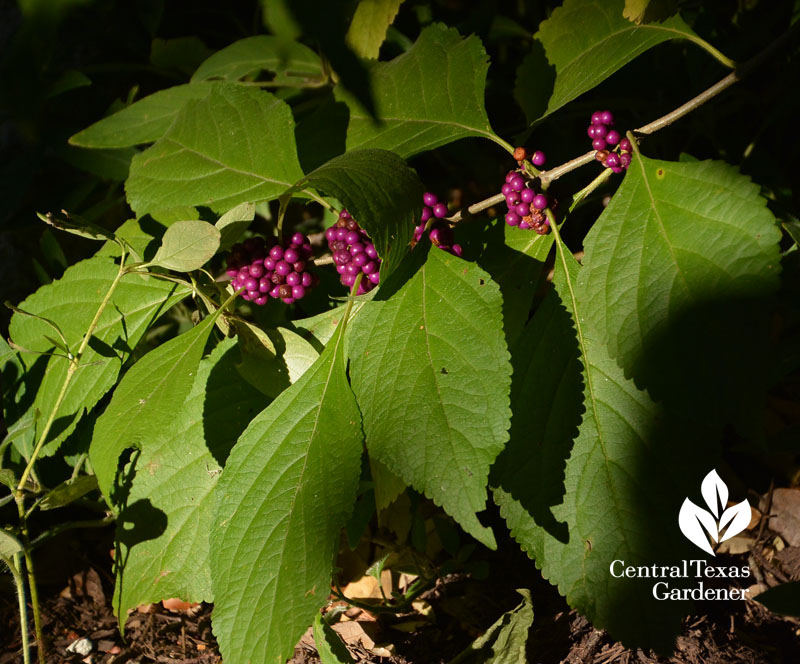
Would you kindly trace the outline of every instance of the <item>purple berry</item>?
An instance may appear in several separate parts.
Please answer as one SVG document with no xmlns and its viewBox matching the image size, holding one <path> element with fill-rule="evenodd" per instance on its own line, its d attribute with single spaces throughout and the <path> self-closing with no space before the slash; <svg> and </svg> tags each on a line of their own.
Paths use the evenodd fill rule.
<svg viewBox="0 0 800 664">
<path fill-rule="evenodd" d="M 421 218 L 421 221 L 424 223 L 428 221 L 431 217 L 433 213 L 431 208 L 427 207 L 423 207 Z"/>
<path fill-rule="evenodd" d="M 363 273 L 368 275 L 377 271 L 378 271 L 379 267 L 375 261 L 370 261 L 362 267 Z"/>
<path fill-rule="evenodd" d="M 532 203 L 533 207 L 539 210 L 543 210 L 543 209 L 547 208 L 548 202 L 546 195 L 539 194 L 533 199 Z"/>
<path fill-rule="evenodd" d="M 520 203 L 514 207 L 513 211 L 522 217 L 529 213 L 529 204 L 524 203 Z"/>
<path fill-rule="evenodd" d="M 357 243 L 360 241 L 361 237 L 359 233 L 354 231 L 349 231 L 345 237 L 345 241 L 348 245 L 352 245 Z"/>
<path fill-rule="evenodd" d="M 524 188 L 520 194 L 520 198 L 522 203 L 526 203 L 528 204 L 532 202 L 536 194 L 534 190 L 528 188 Z"/>
<path fill-rule="evenodd" d="M 605 150 L 607 146 L 607 141 L 602 138 L 595 138 L 592 143 L 592 148 L 595 150 Z"/>
<path fill-rule="evenodd" d="M 269 298 L 265 295 L 260 295 L 253 300 L 254 303 L 260 306 L 262 306 L 266 304 Z"/>
<path fill-rule="evenodd" d="M 625 170 L 623 167 L 619 166 L 617 167 L 611 167 L 612 172 L 616 173 L 617 174 L 621 173 Z"/>
<path fill-rule="evenodd" d="M 601 121 L 603 125 L 610 126 L 614 124 L 614 116 L 610 111 L 606 110 L 601 112 Z"/>
<path fill-rule="evenodd" d="M 247 277 L 242 283 L 247 291 L 258 291 L 258 280 L 252 277 Z"/>
<path fill-rule="evenodd" d="M 313 281 L 311 273 L 305 272 L 302 274 L 301 283 L 302 285 L 307 288 L 311 286 Z"/>
<path fill-rule="evenodd" d="M 301 273 L 305 271 L 306 267 L 306 262 L 302 260 L 298 260 L 300 261 L 295 262 L 293 266 L 294 272 Z"/>
<path fill-rule="evenodd" d="M 598 125 L 592 124 L 587 128 L 586 132 L 589 137 L 589 138 L 594 139 L 596 138 L 596 128 L 601 125 Z"/>
<path fill-rule="evenodd" d="M 538 167 L 544 165 L 546 158 L 544 152 L 540 151 L 535 151 L 531 157 L 531 161 L 533 165 Z"/>
<path fill-rule="evenodd" d="M 619 144 L 620 150 L 628 152 L 632 152 L 632 146 L 630 140 L 626 137 L 627 138 L 622 138 Z"/>
<path fill-rule="evenodd" d="M 591 116 L 591 123 L 595 125 L 603 123 L 602 122 L 602 112 L 600 111 L 595 111 Z"/>
<path fill-rule="evenodd" d="M 530 224 L 524 221 L 521 221 L 519 225 L 519 227 L 520 229 L 527 230 L 531 228 Z"/>
<path fill-rule="evenodd" d="M 351 254 L 347 251 L 336 251 L 333 255 L 334 262 L 338 265 L 345 265 L 349 263 L 352 258 Z"/>
<path fill-rule="evenodd" d="M 503 185 L 501 189 L 501 193 L 505 196 L 506 196 L 513 191 L 513 188 L 507 183 L 503 184 Z"/>
<path fill-rule="evenodd" d="M 276 261 L 280 261 L 283 257 L 284 252 L 283 248 L 277 245 L 270 249 L 269 255 L 272 259 Z"/>
<path fill-rule="evenodd" d="M 365 248 L 365 253 L 372 259 L 377 259 L 378 255 L 377 251 L 372 243 L 368 243 Z"/>
<path fill-rule="evenodd" d="M 506 224 L 513 227 L 519 225 L 521 218 L 517 213 L 512 211 L 508 213 L 505 217 Z"/>
<path fill-rule="evenodd" d="M 300 299 L 304 297 L 306 293 L 306 288 L 302 285 L 299 284 L 292 287 L 292 296 L 295 300 Z"/>
<path fill-rule="evenodd" d="M 514 191 L 506 197 L 506 202 L 509 208 L 510 209 L 521 202 L 521 192 Z"/>
<path fill-rule="evenodd" d="M 336 233 L 337 229 L 332 226 L 325 230 L 325 236 L 328 242 L 333 242 L 336 238 Z"/>
<path fill-rule="evenodd" d="M 349 253 L 353 256 L 365 252 L 365 246 L 359 242 L 354 244 L 350 245 L 349 249 Z"/>
<path fill-rule="evenodd" d="M 595 125 L 594 138 L 604 138 L 608 131 L 607 127 L 604 125 Z"/>
<path fill-rule="evenodd" d="M 506 176 L 505 179 L 505 183 L 510 183 L 513 178 L 517 175 L 516 171 L 509 171 Z"/>
<path fill-rule="evenodd" d="M 447 216 L 448 210 L 447 206 L 442 203 L 438 203 L 433 206 L 433 213 L 436 218 L 443 218 Z"/>
<path fill-rule="evenodd" d="M 452 253 L 458 257 L 461 257 L 463 252 L 462 248 L 460 244 L 454 244 L 452 247 Z"/>
<path fill-rule="evenodd" d="M 373 285 L 377 285 L 379 283 L 380 279 L 380 275 L 379 271 L 375 270 L 377 271 L 367 274 L 368 279 Z"/>
<path fill-rule="evenodd" d="M 265 277 L 259 280 L 259 285 L 258 290 L 262 293 L 268 293 L 271 289 L 273 285 L 271 281 Z"/>
<path fill-rule="evenodd" d="M 357 265 L 353 262 L 349 262 L 345 267 L 345 274 L 358 275 L 362 271 L 362 267 Z"/>
<path fill-rule="evenodd" d="M 619 155 L 615 153 L 610 153 L 606 158 L 605 165 L 609 168 L 614 168 L 619 167 L 621 163 Z"/>
<path fill-rule="evenodd" d="M 356 280 L 356 276 L 351 274 L 344 274 L 341 278 L 341 283 L 348 287 L 352 287 Z"/>
<path fill-rule="evenodd" d="M 611 130 L 606 134 L 605 141 L 610 145 L 615 145 L 620 142 L 620 134 L 615 130 Z"/>
<path fill-rule="evenodd" d="M 438 203 L 438 199 L 433 193 L 427 192 L 423 194 L 423 201 L 426 206 L 433 207 Z"/>
<path fill-rule="evenodd" d="M 295 245 L 300 246 L 306 243 L 307 239 L 305 235 L 301 233 L 297 232 L 292 235 L 291 243 Z"/>
<path fill-rule="evenodd" d="M 275 272 L 280 275 L 284 276 L 284 277 L 293 271 L 292 266 L 288 262 L 284 261 L 279 261 L 275 267 Z"/>
<path fill-rule="evenodd" d="M 357 255 L 353 256 L 352 263 L 354 263 L 360 267 L 364 265 L 370 261 L 370 257 L 364 252 L 356 254 Z"/>
<path fill-rule="evenodd" d="M 289 264 L 293 264 L 298 261 L 300 257 L 299 258 L 298 252 L 294 249 L 290 247 L 285 250 L 284 253 L 283 260 Z"/>
<path fill-rule="evenodd" d="M 628 168 L 632 160 L 632 156 L 628 151 L 619 155 L 621 166 L 624 168 Z"/>
<path fill-rule="evenodd" d="M 292 272 L 286 276 L 286 283 L 292 286 L 298 285 L 298 284 L 302 283 L 302 279 L 301 274 L 296 272 Z"/>
<path fill-rule="evenodd" d="M 346 228 L 338 228 L 337 227 L 335 235 L 337 241 L 338 240 L 344 241 L 347 235 L 348 231 Z"/>
<path fill-rule="evenodd" d="M 519 174 L 515 174 L 510 183 L 514 191 L 521 192 L 525 186 L 524 180 Z"/>
</svg>

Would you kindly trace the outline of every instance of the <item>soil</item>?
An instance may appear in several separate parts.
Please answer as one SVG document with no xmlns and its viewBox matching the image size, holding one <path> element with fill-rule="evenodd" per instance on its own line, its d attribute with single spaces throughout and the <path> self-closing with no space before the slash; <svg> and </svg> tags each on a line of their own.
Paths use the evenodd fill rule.
<svg viewBox="0 0 800 664">
<path fill-rule="evenodd" d="M 501 547 L 490 567 L 495 573 L 480 581 L 463 574 L 448 575 L 421 597 L 432 607 L 435 618 L 416 622 L 410 632 L 397 629 L 420 615 L 361 615 L 375 621 L 375 641 L 391 644 L 391 656 L 381 656 L 357 644 L 349 648 L 354 661 L 387 664 L 443 664 L 452 660 L 504 612 L 520 602 L 515 588 L 530 588 L 534 603 L 534 622 L 529 635 L 527 653 L 530 664 L 756 664 L 800 662 L 800 621 L 775 615 L 755 601 L 708 603 L 700 607 L 708 612 L 687 617 L 673 657 L 666 659 L 649 652 L 628 649 L 575 613 L 520 552 L 512 547 Z M 170 662 L 185 664 L 222 662 L 211 629 L 211 605 L 197 605 L 185 610 L 169 611 L 160 604 L 143 606 L 129 615 L 123 640 L 111 607 L 113 580 L 106 536 L 93 532 L 94 542 L 73 542 L 72 550 L 83 552 L 71 565 L 84 566 L 63 578 L 70 578 L 67 586 L 43 583 L 42 606 L 43 631 L 50 642 L 47 662 L 81 662 L 91 664 Z M 749 559 L 757 580 L 767 585 L 800 577 L 800 550 L 792 546 L 773 551 L 774 533 L 762 532 L 758 547 L 735 558 L 738 565 Z M 0 664 L 22 663 L 18 622 L 13 594 L 0 593 Z M 289 664 L 312 664 L 320 661 L 309 633 L 300 641 Z M 91 653 L 83 655 L 69 652 L 68 647 L 82 639 L 90 639 Z M 499 577 L 503 569 L 523 570 L 523 575 Z M 346 615 L 357 618 L 360 610 L 352 608 Z M 54 577 L 64 572 L 63 567 L 52 570 Z"/>
</svg>

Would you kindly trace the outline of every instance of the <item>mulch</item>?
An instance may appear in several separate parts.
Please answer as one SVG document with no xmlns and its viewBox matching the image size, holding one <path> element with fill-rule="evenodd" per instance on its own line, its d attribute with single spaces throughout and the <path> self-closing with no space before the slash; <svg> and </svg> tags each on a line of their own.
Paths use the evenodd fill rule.
<svg viewBox="0 0 800 664">
<path fill-rule="evenodd" d="M 392 657 L 381 657 L 355 643 L 349 650 L 355 662 L 382 664 L 446 664 L 496 620 L 520 601 L 515 588 L 530 587 L 536 613 L 526 649 L 530 664 L 793 664 L 800 661 L 800 621 L 775 615 L 755 601 L 709 602 L 699 607 L 707 613 L 687 617 L 673 657 L 666 659 L 638 649 L 627 649 L 566 606 L 565 602 L 525 558 L 500 561 L 492 567 L 496 573 L 479 581 L 464 574 L 449 575 L 421 597 L 431 606 L 436 617 L 410 632 L 399 632 L 394 627 L 413 616 L 376 615 L 379 633 L 393 646 Z M 143 606 L 129 615 L 123 639 L 112 611 L 113 581 L 110 558 L 103 561 L 82 559 L 88 566 L 71 574 L 68 585 L 45 585 L 42 589 L 42 612 L 44 632 L 51 643 L 47 661 L 55 663 L 113 664 L 132 663 L 213 664 L 221 660 L 211 628 L 212 605 L 203 604 L 187 610 L 169 611 L 160 604 Z M 21 664 L 19 628 L 14 595 L 0 591 L 0 664 Z M 800 561 L 800 549 L 789 547 L 778 558 L 765 549 L 749 554 L 750 563 L 759 566 L 757 577 L 771 584 L 779 577 L 800 578 L 800 565 L 779 567 L 784 560 Z M 297 646 L 290 664 L 312 664 L 321 661 L 308 634 Z M 88 654 L 68 652 L 86 638 Z M 497 576 L 507 569 L 522 570 L 513 578 Z"/>
</svg>

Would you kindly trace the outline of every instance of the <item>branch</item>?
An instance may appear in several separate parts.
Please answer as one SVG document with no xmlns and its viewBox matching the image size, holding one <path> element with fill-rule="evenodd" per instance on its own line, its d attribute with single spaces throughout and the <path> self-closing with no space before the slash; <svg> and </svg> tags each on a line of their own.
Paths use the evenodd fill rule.
<svg viewBox="0 0 800 664">
<path fill-rule="evenodd" d="M 633 131 L 634 134 L 648 135 L 660 130 L 698 108 L 726 89 L 744 78 L 795 37 L 800 27 L 799 20 L 766 48 L 709 88 L 667 114 Z M 546 188 L 551 182 L 576 169 L 595 160 L 595 151 L 592 150 L 559 166 L 540 173 L 539 178 L 542 187 Z M 458 211 L 447 219 L 452 223 L 456 223 L 502 202 L 504 198 L 502 194 L 498 194 Z"/>
</svg>

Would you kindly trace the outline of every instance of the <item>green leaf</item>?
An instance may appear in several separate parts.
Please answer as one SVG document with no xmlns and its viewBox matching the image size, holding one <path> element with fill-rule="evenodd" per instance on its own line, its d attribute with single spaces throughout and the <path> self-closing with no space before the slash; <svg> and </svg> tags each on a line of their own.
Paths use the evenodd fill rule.
<svg viewBox="0 0 800 664">
<path fill-rule="evenodd" d="M 219 218 L 215 225 L 221 234 L 219 251 L 225 251 L 231 248 L 238 240 L 253 220 L 255 216 L 255 205 L 252 203 L 243 203 L 228 211 Z"/>
<path fill-rule="evenodd" d="M 301 336 L 307 340 L 320 351 L 334 335 L 339 323 L 347 308 L 347 303 L 311 317 L 290 322 Z M 367 300 L 363 297 L 360 297 L 353 303 L 349 318 L 350 322 L 362 308 Z"/>
<path fill-rule="evenodd" d="M 61 507 L 69 504 L 98 488 L 97 478 L 92 475 L 83 475 L 72 479 L 65 481 L 58 485 L 47 494 L 39 505 L 40 510 L 49 510 Z"/>
<path fill-rule="evenodd" d="M 535 36 L 544 46 L 548 60 L 555 67 L 557 75 L 546 113 L 552 113 L 580 95 L 598 85 L 626 64 L 659 43 L 673 39 L 687 39 L 705 44 L 678 15 L 661 22 L 637 25 L 623 17 L 624 0 L 565 0 L 563 5 L 555 9 L 549 18 L 541 23 Z M 531 84 L 538 85 L 537 81 L 531 79 Z"/>
<path fill-rule="evenodd" d="M 648 395 L 635 387 L 608 356 L 603 342 L 586 323 L 574 290 L 580 266 L 561 244 L 556 258 L 555 291 L 534 317 L 515 350 L 512 435 L 493 472 L 496 499 L 513 535 L 575 609 L 625 644 L 671 651 L 686 605 L 678 601 L 657 601 L 653 596 L 653 578 L 617 578 L 609 573 L 613 560 L 623 560 L 625 565 L 671 565 L 691 557 L 677 524 L 678 509 L 685 494 L 687 457 L 699 468 L 706 467 L 708 452 L 689 436 L 676 436 Z M 669 578 L 670 587 L 681 586 L 681 579 Z"/>
<path fill-rule="evenodd" d="M 192 82 L 202 81 L 210 79 L 223 79 L 233 82 L 265 72 L 275 73 L 270 82 L 276 86 L 301 84 L 310 79 L 320 79 L 324 75 L 319 56 L 305 45 L 270 35 L 259 35 L 239 40 L 213 54 L 199 66 L 192 77 Z"/>
<path fill-rule="evenodd" d="M 308 175 L 283 195 L 282 200 L 286 201 L 296 191 L 308 188 L 317 189 L 339 200 L 371 238 L 383 262 L 381 266 L 382 280 L 394 270 L 409 250 L 409 243 L 421 214 L 424 188 L 416 173 L 396 154 L 383 150 L 371 149 L 352 151 L 331 160 Z"/>
<path fill-rule="evenodd" d="M 191 391 L 184 402 L 174 413 L 174 422 L 154 437 L 148 439 L 136 459 L 129 493 L 117 521 L 119 552 L 114 608 L 117 616 L 125 616 L 128 608 L 176 596 L 193 602 L 212 601 L 209 536 L 214 518 L 214 490 L 227 455 L 238 437 L 250 422 L 267 404 L 268 399 L 240 379 L 235 365 L 238 358 L 235 339 L 228 339 L 221 342 L 200 364 Z"/>
<path fill-rule="evenodd" d="M 164 135 L 182 108 L 188 101 L 201 99 L 207 96 L 216 84 L 200 82 L 175 86 L 152 94 L 101 120 L 71 137 L 69 142 L 73 145 L 91 148 L 122 148 L 155 141 Z"/>
<path fill-rule="evenodd" d="M 479 259 L 479 263 L 499 285 L 503 298 L 503 324 L 507 342 L 510 346 L 516 341 L 529 317 L 537 289 L 546 274 L 544 270 L 545 263 L 553 244 L 553 234 L 539 235 L 534 232 L 507 226 L 502 220 L 496 227 L 488 232 L 486 249 Z M 504 234 L 503 238 L 499 237 L 500 233 Z"/>
<path fill-rule="evenodd" d="M 98 241 L 114 240 L 114 234 L 101 227 L 91 223 L 81 217 L 65 214 L 64 218 L 60 218 L 52 213 L 43 214 L 37 213 L 38 218 L 54 228 L 66 232 L 86 238 Z"/>
<path fill-rule="evenodd" d="M 266 92 L 242 86 L 216 84 L 206 99 L 186 103 L 165 135 L 152 146 L 134 158 L 126 188 L 131 207 L 140 215 L 156 210 L 182 206 L 209 206 L 213 211 L 223 212 L 242 202 L 256 202 L 275 198 L 303 176 L 296 154 L 292 113 L 287 104 Z"/>
<path fill-rule="evenodd" d="M 293 647 L 314 618 L 315 612 L 327 601 L 334 555 L 338 547 L 340 529 L 345 525 L 357 493 L 363 440 L 359 410 L 347 381 L 342 326 L 312 368 L 255 418 L 233 449 L 215 493 L 218 497 L 217 518 L 211 532 L 212 575 L 215 600 L 213 628 L 226 662 L 283 662 L 291 655 Z"/>
<path fill-rule="evenodd" d="M 134 155 L 138 154 L 139 150 L 134 147 L 128 147 L 109 149 L 93 149 L 65 144 L 61 144 L 54 147 L 54 152 L 69 165 L 105 180 L 116 182 L 123 182 L 128 176 L 131 161 Z"/>
<path fill-rule="evenodd" d="M 375 59 L 379 56 L 380 47 L 386 36 L 387 29 L 393 22 L 403 0 L 360 0 L 357 7 L 346 36 L 345 41 L 356 55 L 365 58 Z"/>
<path fill-rule="evenodd" d="M 170 307 L 188 294 L 188 289 L 157 279 L 131 274 L 122 278 L 99 320 L 94 334 L 81 358 L 81 366 L 69 384 L 44 450 L 45 455 L 52 454 L 75 426 L 86 410 L 90 410 L 114 384 L 120 370 L 151 323 Z M 77 350 L 107 291 L 118 272 L 118 265 L 109 257 L 95 257 L 78 263 L 67 269 L 62 278 L 44 286 L 20 304 L 20 308 L 47 318 L 57 323 L 71 349 Z M 66 358 L 53 356 L 49 359 L 46 370 L 31 408 L 42 413 L 37 427 L 40 431 L 55 404 L 70 364 Z M 50 326 L 37 319 L 16 314 L 12 318 L 9 329 L 11 337 L 19 346 L 40 353 L 52 351 L 52 343 L 45 338 L 50 334 Z M 40 356 L 23 353 L 21 359 L 30 370 Z"/>
<path fill-rule="evenodd" d="M 24 549 L 20 541 L 4 529 L 0 529 L 0 556 L 4 557 L 10 560 L 18 553 L 22 553 Z"/>
<path fill-rule="evenodd" d="M 625 0 L 623 15 L 625 18 L 638 24 L 647 23 L 654 21 L 661 21 L 676 13 L 678 4 L 676 0 Z"/>
<path fill-rule="evenodd" d="M 403 284 L 401 277 L 383 285 L 374 301 L 365 304 L 354 323 L 349 351 L 351 359 L 351 380 L 363 415 L 369 453 L 406 482 L 441 505 L 469 533 L 489 547 L 495 547 L 494 535 L 475 516 L 485 508 L 488 469 L 506 441 L 510 416 L 508 396 L 512 373 L 502 328 L 502 300 L 498 286 L 479 267 L 432 248 L 426 258 L 423 244 L 418 246 L 401 272 L 416 270 Z"/>
<path fill-rule="evenodd" d="M 704 418 L 749 413 L 758 387 L 765 382 L 768 313 L 766 298 L 778 289 L 780 265 L 780 231 L 757 187 L 727 164 L 709 161 L 685 163 L 658 161 L 636 156 L 622 184 L 584 241 L 586 255 L 578 284 L 579 298 L 584 304 L 584 315 L 605 339 L 611 356 L 656 398 L 684 413 L 703 404 Z"/>
<path fill-rule="evenodd" d="M 116 238 L 124 242 L 134 261 L 148 261 L 152 259 L 160 246 L 164 234 L 169 226 L 179 221 L 199 219 L 199 213 L 194 207 L 182 207 L 146 215 L 137 219 L 128 219 L 113 232 Z M 120 246 L 115 242 L 109 242 L 95 254 L 100 255 L 118 257 L 120 253 Z"/>
<path fill-rule="evenodd" d="M 237 331 L 237 337 L 242 360 L 236 365 L 240 376 L 261 392 L 273 398 L 299 379 L 316 361 L 319 354 L 310 343 L 297 334 L 285 328 L 265 331 L 250 323 L 235 321 L 234 325 Z"/>
<path fill-rule="evenodd" d="M 458 139 L 473 136 L 488 138 L 510 151 L 510 146 L 493 132 L 484 105 L 484 95 L 488 57 L 478 37 L 474 36 L 462 39 L 456 29 L 436 24 L 425 28 L 412 48 L 390 62 L 374 64 L 370 69 L 370 78 L 376 102 L 376 121 L 348 94 L 337 86 L 335 96 L 351 108 L 346 143 L 348 151 L 358 148 L 382 148 L 406 157 L 447 144 Z"/>
<path fill-rule="evenodd" d="M 528 633 L 533 623 L 534 616 L 530 590 L 518 588 L 517 592 L 523 597 L 523 601 L 516 607 L 502 615 L 482 636 L 475 640 L 471 646 L 449 663 L 451 664 L 527 664 L 526 648 L 528 639 Z"/>
<path fill-rule="evenodd" d="M 195 220 L 193 221 L 180 221 L 169 226 L 164 235 L 160 246 L 152 262 L 157 265 L 179 272 L 187 272 L 198 269 L 214 256 L 220 246 L 221 232 L 213 225 L 204 221 Z"/>
<path fill-rule="evenodd" d="M 133 365 L 116 388 L 110 403 L 95 425 L 89 455 L 101 490 L 111 506 L 118 506 L 123 498 L 123 487 L 115 485 L 119 457 L 128 448 L 142 449 L 149 440 L 156 439 L 174 420 L 191 389 L 210 333 L 221 308 L 189 331 L 158 346 Z"/>
<path fill-rule="evenodd" d="M 354 661 L 340 637 L 325 621 L 320 613 L 317 613 L 314 619 L 313 628 L 314 643 L 317 649 L 321 664 L 350 664 Z"/>
</svg>

